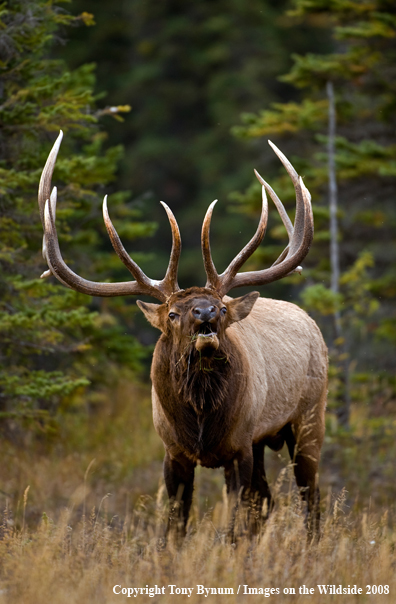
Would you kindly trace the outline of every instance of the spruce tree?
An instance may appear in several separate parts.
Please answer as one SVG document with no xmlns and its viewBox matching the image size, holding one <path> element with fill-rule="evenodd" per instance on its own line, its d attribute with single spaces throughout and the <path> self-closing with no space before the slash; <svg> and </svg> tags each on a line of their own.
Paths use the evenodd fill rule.
<svg viewBox="0 0 396 604">
<path fill-rule="evenodd" d="M 301 99 L 297 102 L 276 104 L 257 113 L 243 115 L 243 125 L 234 128 L 234 134 L 245 138 L 270 137 L 288 154 L 313 193 L 316 228 L 315 242 L 307 263 L 309 280 L 317 282 L 303 292 L 303 300 L 309 309 L 325 317 L 340 313 L 350 358 L 358 362 L 358 369 L 392 370 L 389 351 L 384 338 L 390 341 L 394 336 L 394 303 L 396 292 L 394 287 L 396 246 L 392 232 L 396 217 L 393 203 L 396 181 L 396 147 L 394 143 L 396 91 L 395 85 L 396 21 L 392 3 L 385 1 L 361 2 L 306 0 L 295 0 L 292 15 L 301 21 L 320 23 L 324 32 L 331 32 L 334 41 L 332 53 L 295 55 L 292 70 L 280 79 L 300 89 Z M 335 161 L 339 195 L 340 254 L 341 270 L 339 294 L 330 288 L 329 217 L 327 194 L 328 174 L 326 148 L 327 142 L 328 101 L 325 90 L 330 81 L 334 89 L 337 120 L 337 135 L 335 141 Z M 240 197 L 254 208 L 257 185 Z M 337 410 L 341 423 L 348 424 L 348 413 L 342 404 Z M 292 191 L 283 176 L 277 186 L 284 184 L 284 197 L 291 199 Z M 331 341 L 331 331 L 327 331 L 326 320 L 322 324 Z M 276 227 L 272 232 L 274 237 L 282 236 Z"/>
<path fill-rule="evenodd" d="M 109 111 L 98 108 L 94 93 L 95 77 L 93 64 L 70 71 L 63 60 L 50 59 L 50 50 L 67 26 L 81 22 L 92 23 L 92 16 L 86 13 L 72 18 L 59 6 L 61 2 L 14 0 L 0 6 L 1 89 L 0 130 L 0 416 L 4 430 L 11 434 L 21 434 L 34 423 L 41 428 L 52 426 L 61 412 L 86 409 L 96 390 L 113 378 L 122 365 L 137 370 L 144 351 L 134 338 L 125 334 L 132 319 L 131 307 L 104 305 L 67 289 L 53 279 L 39 280 L 39 276 L 46 268 L 40 253 L 42 232 L 37 203 L 37 191 L 40 174 L 49 151 L 60 129 L 64 130 L 65 136 L 53 180 L 59 187 L 59 206 L 57 220 L 61 243 L 67 261 L 90 279 L 102 280 L 114 276 L 114 257 L 110 254 L 101 217 L 101 199 L 106 186 L 115 178 L 117 165 L 123 154 L 121 146 L 102 150 L 106 135 L 99 124 L 100 115 Z M 154 227 L 137 221 L 138 212 L 128 200 L 128 194 L 122 193 L 110 197 L 111 211 L 121 234 L 132 238 L 152 232 Z M 110 112 L 118 115 L 127 108 L 119 107 Z"/>
<path fill-rule="evenodd" d="M 258 145 L 244 145 L 229 134 L 241 111 L 257 111 L 264 103 L 282 100 L 292 88 L 275 78 L 290 66 L 290 53 L 293 49 L 302 52 L 314 45 L 321 48 L 327 43 L 323 36 L 314 38 L 310 27 L 295 28 L 283 15 L 287 0 L 199 0 L 136 0 L 116 4 L 109 10 L 108 0 L 73 0 L 70 11 L 88 10 L 95 14 L 96 25 L 86 33 L 77 28 L 62 55 L 75 66 L 87 61 L 96 61 L 98 66 L 98 89 L 107 91 L 109 102 L 131 104 L 132 110 L 123 124 L 111 123 L 113 140 L 122 141 L 126 150 L 120 181 L 140 193 L 147 192 L 147 214 L 159 222 L 159 236 L 153 243 L 157 254 L 154 267 L 146 270 L 159 276 L 165 268 L 169 246 L 168 226 L 157 200 L 163 199 L 174 211 L 181 229 L 183 248 L 179 273 L 181 287 L 205 283 L 205 277 L 199 250 L 202 219 L 209 204 L 215 197 L 219 199 L 212 227 L 214 255 L 219 269 L 226 266 L 237 250 L 242 248 L 255 228 L 254 221 L 228 211 L 232 207 L 227 201 L 230 192 L 247 184 L 255 168 L 260 169 Z"/>
</svg>

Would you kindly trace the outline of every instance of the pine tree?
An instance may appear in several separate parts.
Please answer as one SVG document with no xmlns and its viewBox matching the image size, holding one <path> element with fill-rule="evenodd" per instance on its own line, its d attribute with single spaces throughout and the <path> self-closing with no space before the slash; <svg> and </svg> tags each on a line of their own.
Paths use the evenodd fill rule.
<svg viewBox="0 0 396 604">
<path fill-rule="evenodd" d="M 174 211 L 181 229 L 183 249 L 179 274 L 181 287 L 205 283 L 205 278 L 199 250 L 201 221 L 210 202 L 216 197 L 220 200 L 213 222 L 213 248 L 218 267 L 226 266 L 237 250 L 242 248 L 255 226 L 254 221 L 229 212 L 228 194 L 249 182 L 254 167 L 259 168 L 257 145 L 247 146 L 230 136 L 230 129 L 242 110 L 258 110 L 263 103 L 282 99 L 291 87 L 276 80 L 276 76 L 290 66 L 290 53 L 293 48 L 303 52 L 314 44 L 321 47 L 326 43 L 323 37 L 312 39 L 312 28 L 293 28 L 282 16 L 288 0 L 199 0 L 137 0 L 115 4 L 109 12 L 108 0 L 74 0 L 70 10 L 88 10 L 94 13 L 97 26 L 86 33 L 78 28 L 62 54 L 73 65 L 95 60 L 98 65 L 98 90 L 107 90 L 109 102 L 122 102 L 133 106 L 123 125 L 114 122 L 111 126 L 113 139 L 124 143 L 126 151 L 120 181 L 140 193 L 148 192 L 145 204 L 149 215 L 159 222 L 159 236 L 153 244 L 157 253 L 154 266 L 147 269 L 151 274 L 160 276 L 165 268 L 169 245 L 168 226 L 158 202 L 162 198 Z"/>
<path fill-rule="evenodd" d="M 53 178 L 59 186 L 59 207 L 57 221 L 65 257 L 80 267 L 84 275 L 101 281 L 113 272 L 113 258 L 108 252 L 110 247 L 104 236 L 98 192 L 115 178 L 116 169 L 123 152 L 121 146 L 102 150 L 106 135 L 99 126 L 99 117 L 107 109 L 97 109 L 93 91 L 95 80 L 94 65 L 84 65 L 71 72 L 63 61 L 49 58 L 51 46 L 66 26 L 79 22 L 92 23 L 92 16 L 86 13 L 76 17 L 66 14 L 59 6 L 60 2 L 14 0 L 0 5 L 1 90 L 0 121 L 0 386 L 0 417 L 6 430 L 22 434 L 21 427 L 34 421 L 37 426 L 54 426 L 56 415 L 90 401 L 86 387 L 90 383 L 90 397 L 104 383 L 113 379 L 119 365 L 137 369 L 144 351 L 133 337 L 124 335 L 133 313 L 127 305 L 117 317 L 108 305 L 91 304 L 91 299 L 64 288 L 52 278 L 47 281 L 37 278 L 46 268 L 40 253 L 42 233 L 37 204 L 37 191 L 40 174 L 57 133 L 61 128 L 66 132 L 64 141 Z M 128 201 L 128 194 L 122 193 L 111 197 L 111 209 L 120 233 L 132 238 L 152 232 L 154 226 L 135 221 L 139 213 Z M 112 111 L 117 115 L 127 108 L 121 107 Z"/>
<path fill-rule="evenodd" d="M 309 0 L 295 0 L 293 15 L 306 23 L 314 22 L 333 35 L 333 52 L 326 54 L 294 55 L 294 64 L 289 73 L 281 78 L 301 91 L 301 101 L 274 105 L 258 113 L 243 115 L 244 125 L 234 128 L 235 135 L 251 139 L 270 135 L 292 159 L 298 170 L 305 178 L 316 202 L 314 209 L 316 226 L 315 244 L 307 261 L 309 279 L 318 282 L 304 291 L 303 300 L 310 310 L 327 317 L 340 313 L 350 355 L 361 369 L 387 369 L 392 372 L 389 350 L 384 341 L 378 344 L 378 338 L 385 335 L 390 341 L 394 332 L 395 266 L 396 246 L 392 231 L 396 218 L 393 201 L 396 182 L 396 147 L 394 143 L 396 91 L 395 85 L 396 21 L 392 3 L 380 0 L 358 2 Z M 341 267 L 340 294 L 330 288 L 329 217 L 327 194 L 328 171 L 326 154 L 328 109 L 326 89 L 330 81 L 334 89 L 337 123 L 335 163 L 339 191 L 340 257 Z M 342 404 L 337 410 L 341 423 L 348 424 L 348 414 Z M 240 198 L 252 205 L 257 186 Z M 290 199 L 292 192 L 282 176 L 279 186 L 285 183 L 284 194 Z M 280 236 L 279 229 L 273 229 L 273 237 Z M 322 326 L 331 335 L 322 319 Z"/>
</svg>

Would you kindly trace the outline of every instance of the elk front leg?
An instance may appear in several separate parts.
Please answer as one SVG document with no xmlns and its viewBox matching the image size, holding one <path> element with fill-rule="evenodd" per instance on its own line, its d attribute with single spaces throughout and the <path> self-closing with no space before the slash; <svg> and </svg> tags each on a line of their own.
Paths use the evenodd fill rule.
<svg viewBox="0 0 396 604">
<path fill-rule="evenodd" d="M 254 459 L 251 483 L 251 501 L 252 529 L 253 533 L 257 533 L 262 519 L 263 505 L 266 500 L 266 505 L 264 519 L 267 518 L 273 506 L 272 498 L 265 472 L 264 459 L 265 441 L 261 441 L 253 445 L 253 461 Z"/>
<path fill-rule="evenodd" d="M 167 451 L 164 461 L 164 478 L 170 502 L 169 517 L 167 531 L 174 529 L 182 536 L 185 536 L 189 513 L 192 502 L 195 464 L 183 456 L 176 459 L 172 459 Z"/>
<path fill-rule="evenodd" d="M 235 542 L 235 524 L 237 517 L 239 497 L 243 505 L 241 510 L 242 514 L 247 508 L 245 505 L 250 494 L 253 466 L 253 455 L 252 450 L 242 453 L 240 453 L 224 466 L 225 470 L 225 476 L 228 498 L 229 531 L 232 542 Z"/>
</svg>

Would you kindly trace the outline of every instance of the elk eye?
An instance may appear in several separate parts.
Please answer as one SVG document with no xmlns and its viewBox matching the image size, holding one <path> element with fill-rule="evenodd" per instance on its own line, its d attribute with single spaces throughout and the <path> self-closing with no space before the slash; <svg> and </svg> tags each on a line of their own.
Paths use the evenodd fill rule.
<svg viewBox="0 0 396 604">
<path fill-rule="evenodd" d="M 173 321 L 178 315 L 176 313 L 172 312 L 170 312 L 168 316 L 169 316 L 169 318 Z"/>
<path fill-rule="evenodd" d="M 227 311 L 227 309 L 228 308 L 225 307 L 221 308 L 220 313 L 223 315 L 225 315 Z"/>
</svg>

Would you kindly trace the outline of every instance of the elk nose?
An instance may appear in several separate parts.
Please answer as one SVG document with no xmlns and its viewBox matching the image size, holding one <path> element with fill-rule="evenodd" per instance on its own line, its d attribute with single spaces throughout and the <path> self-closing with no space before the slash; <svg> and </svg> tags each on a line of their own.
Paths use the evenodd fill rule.
<svg viewBox="0 0 396 604">
<path fill-rule="evenodd" d="M 216 308 L 215 306 L 211 306 L 209 307 L 197 307 L 193 308 L 192 313 L 195 319 L 204 322 L 210 321 L 212 319 L 216 316 Z"/>
</svg>

